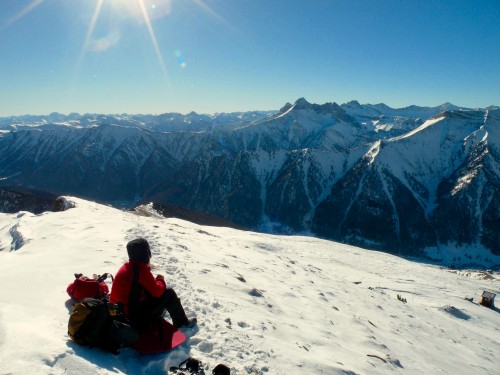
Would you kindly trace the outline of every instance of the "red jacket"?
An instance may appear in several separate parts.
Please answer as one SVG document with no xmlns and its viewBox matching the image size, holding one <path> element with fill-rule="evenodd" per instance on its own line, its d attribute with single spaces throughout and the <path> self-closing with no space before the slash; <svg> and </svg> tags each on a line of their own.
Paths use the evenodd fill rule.
<svg viewBox="0 0 500 375">
<path fill-rule="evenodd" d="M 155 278 L 151 272 L 150 266 L 141 262 L 128 261 L 118 271 L 114 279 L 110 296 L 110 303 L 122 303 L 124 308 L 124 312 L 128 314 L 128 307 L 129 299 L 133 278 L 133 265 L 137 264 L 139 268 L 139 272 L 138 283 L 153 297 L 158 298 L 166 291 L 166 283 L 162 277 Z"/>
</svg>

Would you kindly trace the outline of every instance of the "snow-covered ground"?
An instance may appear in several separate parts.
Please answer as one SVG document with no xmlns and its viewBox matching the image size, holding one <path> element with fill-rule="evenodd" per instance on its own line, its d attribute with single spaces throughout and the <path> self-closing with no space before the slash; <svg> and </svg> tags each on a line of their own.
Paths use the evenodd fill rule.
<svg viewBox="0 0 500 375">
<path fill-rule="evenodd" d="M 500 374 L 500 310 L 489 309 L 477 304 L 484 289 L 499 292 L 499 275 L 484 272 L 455 271 L 413 262 L 389 255 L 307 237 L 273 236 L 225 228 L 205 227 L 176 219 L 167 219 L 122 211 L 72 197 L 77 207 L 64 212 L 0 214 L 0 374 L 166 374 L 169 368 L 191 355 L 207 364 L 207 374 L 219 363 L 227 363 L 235 374 Z M 163 274 L 180 296 L 189 316 L 197 316 L 199 327 L 184 331 L 189 338 L 183 345 L 163 355 L 141 356 L 131 349 L 125 349 L 117 356 L 92 348 L 78 346 L 67 337 L 67 323 L 71 306 L 65 290 L 76 272 L 87 274 L 110 272 L 114 274 L 126 259 L 125 243 L 139 235 L 148 239 L 153 249 L 153 272 Z"/>
</svg>

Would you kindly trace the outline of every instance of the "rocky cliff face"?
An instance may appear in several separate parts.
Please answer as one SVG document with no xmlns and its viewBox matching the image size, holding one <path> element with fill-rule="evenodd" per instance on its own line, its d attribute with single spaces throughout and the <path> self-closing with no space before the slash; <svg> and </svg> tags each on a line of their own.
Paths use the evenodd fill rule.
<svg viewBox="0 0 500 375">
<path fill-rule="evenodd" d="M 27 189 L 0 189 L 0 212 L 5 213 L 16 213 L 20 211 L 26 211 L 38 214 L 48 211 L 53 211 L 55 208 L 55 201 L 57 196 L 49 193 Z"/>
<path fill-rule="evenodd" d="M 77 194 L 103 201 L 145 202 L 150 201 L 175 205 L 224 218 L 244 227 L 290 233 L 309 233 L 343 242 L 405 255 L 423 255 L 430 247 L 439 253 L 448 244 L 481 248 L 500 255 L 499 157 L 500 110 L 465 110 L 447 104 L 439 108 L 411 107 L 395 110 L 383 105 L 362 105 L 352 102 L 339 106 L 334 103 L 318 105 L 299 99 L 271 116 L 240 123 L 236 126 L 202 131 L 157 132 L 138 128 L 108 125 L 101 126 L 10 132 L 0 137 L 0 175 L 4 184 L 35 187 L 61 193 Z"/>
<path fill-rule="evenodd" d="M 8 176 L 4 181 L 13 184 L 51 191 L 74 194 L 106 201 L 133 201 L 137 196 L 141 196 L 153 185 L 157 183 L 160 177 L 170 173 L 178 168 L 178 163 L 165 148 L 162 144 L 162 137 L 148 131 L 112 126 L 103 126 L 86 129 L 63 129 L 39 131 L 40 130 L 14 132 L 1 139 L 2 147 L 2 155 L 0 161 L 3 176 Z"/>
<path fill-rule="evenodd" d="M 429 120 L 420 127 L 404 136 L 379 142 L 350 171 L 346 176 L 333 185 L 330 195 L 318 205 L 313 224 L 313 231 L 320 235 L 369 247 L 384 248 L 396 253 L 413 253 L 417 255 L 425 248 L 450 243 L 474 245 L 483 245 L 498 255 L 500 248 L 499 236 L 493 228 L 498 228 L 499 220 L 498 140 L 499 112 L 446 112 Z"/>
</svg>

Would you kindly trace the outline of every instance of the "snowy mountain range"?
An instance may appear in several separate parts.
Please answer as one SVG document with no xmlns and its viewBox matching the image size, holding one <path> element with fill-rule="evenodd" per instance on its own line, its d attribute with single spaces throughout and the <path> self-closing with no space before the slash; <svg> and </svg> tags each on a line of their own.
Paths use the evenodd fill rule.
<svg viewBox="0 0 500 375">
<path fill-rule="evenodd" d="M 267 116 L 273 113 L 273 111 L 248 111 L 250 112 L 217 113 L 212 115 L 200 114 L 193 112 L 185 115 L 178 113 L 167 113 L 159 115 L 146 115 L 110 114 L 106 115 L 102 114 L 87 114 L 81 115 L 77 113 L 73 113 L 66 115 L 55 112 L 45 116 L 41 115 L 26 115 L 20 116 L 0 117 L 0 130 L 27 130 L 35 128 L 42 129 L 52 129 L 64 126 L 78 128 L 110 124 L 133 127 L 158 131 L 205 131 L 220 128 L 235 126 L 241 123 L 251 122 Z"/>
<path fill-rule="evenodd" d="M 401 255 L 424 256 L 450 264 L 499 265 L 493 260 L 500 254 L 499 149 L 500 108 L 480 109 L 459 108 L 448 103 L 434 108 L 412 106 L 395 110 L 383 104 L 362 105 L 355 101 L 340 105 L 335 103 L 311 104 L 302 98 L 272 114 L 259 112 L 220 117 L 231 120 L 210 121 L 205 115 L 203 121 L 185 120 L 194 114 L 181 116 L 187 125 L 183 128 L 168 122 L 171 115 L 126 117 L 96 116 L 96 122 L 59 118 L 63 122 L 9 123 L 0 137 L 0 183 L 4 186 L 22 186 L 59 193 L 66 193 L 127 206 L 149 201 L 178 206 L 219 216 L 240 226 L 269 232 L 310 234 L 367 248 L 384 250 Z"/>
<path fill-rule="evenodd" d="M 202 226 L 175 218 L 163 219 L 149 204 L 132 211 L 126 211 L 72 197 L 66 197 L 75 207 L 66 211 L 35 214 L 23 211 L 0 216 L 0 374 L 171 375 L 167 370 L 190 356 L 203 361 L 206 375 L 219 363 L 229 365 L 232 374 L 277 375 L 312 374 L 344 375 L 421 374 L 496 375 L 500 366 L 500 342 L 499 309 L 480 306 L 479 301 L 484 290 L 498 294 L 500 275 L 494 271 L 453 270 L 405 260 L 400 257 L 309 237 L 271 235 L 222 227 Z M 90 276 L 107 272 L 114 274 L 127 259 L 126 242 L 142 236 L 150 242 L 152 251 L 152 273 L 163 275 L 180 297 L 189 317 L 198 317 L 198 327 L 184 330 L 188 341 L 170 352 L 160 355 L 140 355 L 132 349 L 124 349 L 117 355 L 78 345 L 67 336 L 69 314 L 73 308 L 65 287 L 74 280 L 75 271 Z"/>
</svg>

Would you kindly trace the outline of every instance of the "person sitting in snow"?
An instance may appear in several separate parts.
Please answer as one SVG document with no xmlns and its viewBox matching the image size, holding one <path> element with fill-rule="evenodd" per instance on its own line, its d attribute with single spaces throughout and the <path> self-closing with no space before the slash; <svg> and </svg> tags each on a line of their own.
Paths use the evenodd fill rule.
<svg viewBox="0 0 500 375">
<path fill-rule="evenodd" d="M 129 318 L 133 326 L 139 329 L 146 329 L 150 327 L 153 320 L 163 314 L 166 308 L 176 328 L 185 327 L 191 328 L 197 323 L 196 318 L 188 319 L 179 298 L 174 290 L 168 287 L 162 275 L 152 276 L 150 265 L 151 252 L 148 241 L 143 238 L 138 238 L 126 243 L 129 260 L 118 271 L 114 279 L 110 296 L 110 303 L 120 303 L 123 307 L 123 311 Z"/>
</svg>

